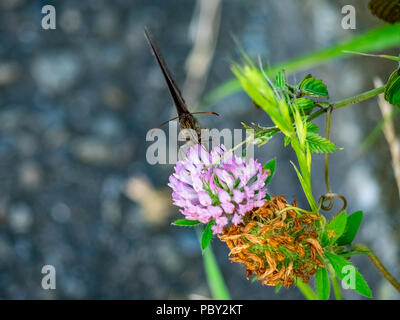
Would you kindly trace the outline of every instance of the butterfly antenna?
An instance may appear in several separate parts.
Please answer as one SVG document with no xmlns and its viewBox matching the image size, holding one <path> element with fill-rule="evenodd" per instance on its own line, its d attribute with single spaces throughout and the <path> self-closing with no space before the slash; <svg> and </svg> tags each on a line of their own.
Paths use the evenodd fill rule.
<svg viewBox="0 0 400 320">
<path fill-rule="evenodd" d="M 179 118 L 180 117 L 175 117 L 171 119 L 162 123 L 158 126 L 153 129 L 159 129 L 160 128 L 171 121 L 172 121 Z"/>
<path fill-rule="evenodd" d="M 191 114 L 212 114 L 218 116 L 220 116 L 218 113 L 214 112 L 194 112 Z"/>
</svg>

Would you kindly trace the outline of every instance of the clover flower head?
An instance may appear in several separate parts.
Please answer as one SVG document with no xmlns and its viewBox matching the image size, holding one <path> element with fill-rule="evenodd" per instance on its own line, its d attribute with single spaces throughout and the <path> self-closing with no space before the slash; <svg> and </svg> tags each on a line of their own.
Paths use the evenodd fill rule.
<svg viewBox="0 0 400 320">
<path fill-rule="evenodd" d="M 267 172 L 263 170 L 261 164 L 252 158 L 248 162 L 243 158 L 238 157 L 227 151 L 223 145 L 213 148 L 211 152 L 206 151 L 201 145 L 195 145 L 188 150 L 186 159 L 178 161 L 175 167 L 175 172 L 170 176 L 168 185 L 173 189 L 172 195 L 174 204 L 182 208 L 180 212 L 189 220 L 197 220 L 202 223 L 207 223 L 214 219 L 215 223 L 212 228 L 214 234 L 222 233 L 222 228 L 230 223 L 236 225 L 242 222 L 242 217 L 248 212 L 255 208 L 260 207 L 264 204 L 266 195 L 265 182 L 268 176 Z"/>
</svg>

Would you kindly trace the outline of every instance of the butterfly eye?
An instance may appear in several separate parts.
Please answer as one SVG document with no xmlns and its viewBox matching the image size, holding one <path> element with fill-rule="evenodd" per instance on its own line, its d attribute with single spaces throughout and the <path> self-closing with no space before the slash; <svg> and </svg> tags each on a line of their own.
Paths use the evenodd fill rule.
<svg viewBox="0 0 400 320">
<path fill-rule="evenodd" d="M 370 0 L 368 6 L 372 14 L 376 16 L 380 19 L 389 23 L 395 23 L 400 21 L 400 0 Z"/>
</svg>

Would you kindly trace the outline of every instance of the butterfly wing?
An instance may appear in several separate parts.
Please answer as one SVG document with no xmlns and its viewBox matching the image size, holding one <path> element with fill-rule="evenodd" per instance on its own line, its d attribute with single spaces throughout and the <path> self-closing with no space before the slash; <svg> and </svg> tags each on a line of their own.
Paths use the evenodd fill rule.
<svg viewBox="0 0 400 320">
<path fill-rule="evenodd" d="M 171 75 L 161 54 L 160 51 L 152 39 L 148 31 L 145 28 L 145 36 L 148 42 L 152 52 L 156 59 L 161 69 L 167 84 L 170 93 L 173 100 L 179 116 L 185 113 L 189 113 L 188 109 L 182 96 Z"/>
<path fill-rule="evenodd" d="M 194 116 L 190 113 L 178 88 L 174 81 L 158 48 L 155 44 L 150 35 L 148 31 L 145 28 L 145 36 L 148 42 L 152 52 L 156 59 L 161 69 L 167 84 L 170 93 L 175 105 L 178 114 L 179 122 L 181 129 L 191 129 L 188 133 L 187 140 L 193 141 L 195 144 L 200 143 L 201 145 L 201 129 L 200 125 Z"/>
</svg>

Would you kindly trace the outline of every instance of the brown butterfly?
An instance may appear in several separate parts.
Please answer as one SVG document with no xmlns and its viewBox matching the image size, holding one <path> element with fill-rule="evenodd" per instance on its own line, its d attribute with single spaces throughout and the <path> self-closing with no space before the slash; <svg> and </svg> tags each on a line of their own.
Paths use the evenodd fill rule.
<svg viewBox="0 0 400 320">
<path fill-rule="evenodd" d="M 197 143 L 201 144 L 201 127 L 198 121 L 188 109 L 182 96 L 172 77 L 160 52 L 160 51 L 152 39 L 148 31 L 145 28 L 144 33 L 151 50 L 157 61 L 160 67 L 168 87 L 171 96 L 174 102 L 178 115 L 179 122 L 181 130 L 186 129 L 192 129 L 196 133 L 197 137 L 191 135 L 191 140 L 193 140 Z M 198 114 L 212 114 L 219 115 L 214 112 L 195 112 Z M 175 118 L 162 123 L 159 127 L 167 123 L 172 120 L 177 119 Z"/>
<path fill-rule="evenodd" d="M 389 23 L 393 24 L 400 21 L 400 0 L 370 0 L 368 6 L 372 14 L 376 16 L 380 19 Z"/>
</svg>

